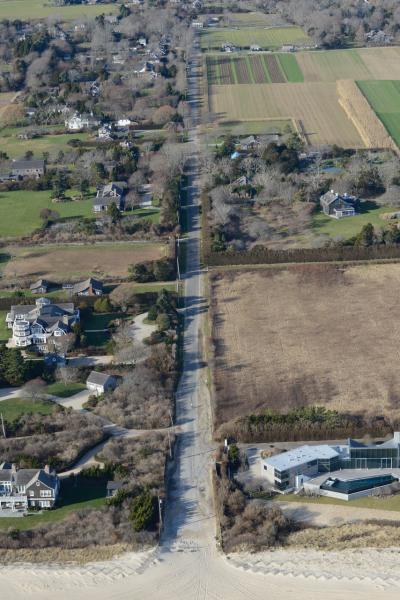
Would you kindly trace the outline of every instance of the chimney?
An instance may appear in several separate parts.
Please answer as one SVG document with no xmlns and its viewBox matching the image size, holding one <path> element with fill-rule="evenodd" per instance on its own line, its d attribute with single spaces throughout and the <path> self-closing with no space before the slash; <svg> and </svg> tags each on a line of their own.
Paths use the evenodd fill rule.
<svg viewBox="0 0 400 600">
<path fill-rule="evenodd" d="M 50 472 L 51 474 L 50 468 L 48 464 L 46 464 L 44 468 L 44 472 L 49 475 L 50 475 Z"/>
</svg>

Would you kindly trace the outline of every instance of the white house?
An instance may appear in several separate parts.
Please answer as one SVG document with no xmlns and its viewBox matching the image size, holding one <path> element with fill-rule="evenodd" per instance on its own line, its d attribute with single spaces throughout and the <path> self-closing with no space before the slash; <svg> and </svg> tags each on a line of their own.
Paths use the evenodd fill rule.
<svg viewBox="0 0 400 600">
<path fill-rule="evenodd" d="M 65 126 L 68 130 L 73 131 L 78 131 L 83 129 L 87 129 L 101 125 L 100 124 L 100 120 L 92 115 L 81 115 L 76 113 L 65 120 Z"/>
<path fill-rule="evenodd" d="M 117 384 L 117 383 L 114 377 L 106 373 L 96 372 L 98 371 L 92 371 L 87 379 L 86 383 L 87 389 L 91 391 L 98 395 L 104 394 L 106 392 L 114 390 Z"/>
</svg>

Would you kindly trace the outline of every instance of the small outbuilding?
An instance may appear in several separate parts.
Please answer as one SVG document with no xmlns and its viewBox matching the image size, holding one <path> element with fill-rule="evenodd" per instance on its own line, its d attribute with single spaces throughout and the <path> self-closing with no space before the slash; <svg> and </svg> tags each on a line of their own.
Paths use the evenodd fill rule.
<svg viewBox="0 0 400 600">
<path fill-rule="evenodd" d="M 96 372 L 98 371 L 92 371 L 87 379 L 86 384 L 87 389 L 93 392 L 97 395 L 103 394 L 106 392 L 114 390 L 117 384 L 116 379 L 112 376 L 106 373 Z"/>
</svg>

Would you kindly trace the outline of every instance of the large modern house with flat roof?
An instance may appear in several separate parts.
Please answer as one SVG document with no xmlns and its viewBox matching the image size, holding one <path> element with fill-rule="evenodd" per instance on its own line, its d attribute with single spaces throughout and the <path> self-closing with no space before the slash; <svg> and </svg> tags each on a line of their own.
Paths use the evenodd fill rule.
<svg viewBox="0 0 400 600">
<path fill-rule="evenodd" d="M 365 444 L 349 439 L 346 445 L 331 446 L 326 444 L 322 445 L 304 445 L 279 454 L 261 459 L 261 465 L 262 475 L 275 490 L 283 493 L 295 491 L 301 489 L 312 490 L 320 495 L 333 495 L 325 492 L 340 490 L 336 493 L 344 493 L 344 489 L 350 490 L 367 493 L 372 489 L 400 480 L 400 432 L 395 432 L 392 439 L 380 444 Z M 343 477 L 346 482 L 353 481 L 352 485 L 341 485 Z M 318 485 L 313 487 L 313 481 L 317 479 Z"/>
</svg>

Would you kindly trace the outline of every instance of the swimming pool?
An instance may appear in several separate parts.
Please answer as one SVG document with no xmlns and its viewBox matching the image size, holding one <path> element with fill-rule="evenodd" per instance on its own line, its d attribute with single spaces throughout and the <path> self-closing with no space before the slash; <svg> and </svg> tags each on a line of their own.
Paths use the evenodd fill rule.
<svg viewBox="0 0 400 600">
<path fill-rule="evenodd" d="M 320 487 L 324 490 L 329 490 L 347 495 L 383 486 L 399 480 L 391 475 L 383 475 L 381 476 L 377 476 L 367 477 L 360 479 L 343 480 L 330 478 Z"/>
</svg>

